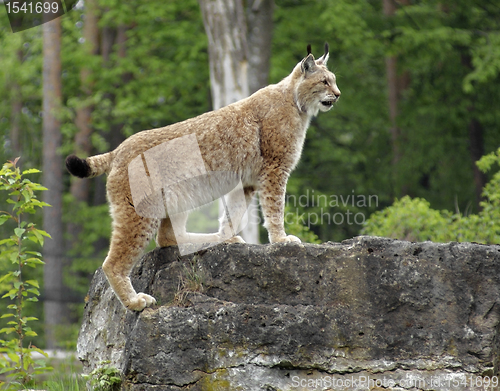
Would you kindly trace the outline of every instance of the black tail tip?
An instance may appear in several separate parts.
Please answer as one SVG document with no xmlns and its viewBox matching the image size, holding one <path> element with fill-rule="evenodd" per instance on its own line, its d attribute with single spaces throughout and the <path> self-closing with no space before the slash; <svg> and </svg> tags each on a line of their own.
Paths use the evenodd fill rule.
<svg viewBox="0 0 500 391">
<path fill-rule="evenodd" d="M 91 169 L 86 160 L 80 158 L 75 155 L 71 155 L 66 158 L 66 167 L 69 172 L 73 175 L 80 178 L 84 178 L 89 177 L 91 173 Z"/>
</svg>

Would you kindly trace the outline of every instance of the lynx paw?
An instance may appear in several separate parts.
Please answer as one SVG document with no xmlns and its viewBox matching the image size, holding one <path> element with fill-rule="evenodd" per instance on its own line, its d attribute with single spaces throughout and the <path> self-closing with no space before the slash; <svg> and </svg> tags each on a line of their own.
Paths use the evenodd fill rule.
<svg viewBox="0 0 500 391">
<path fill-rule="evenodd" d="M 126 305 L 127 308 L 131 310 L 137 311 L 141 311 L 146 307 L 156 304 L 156 300 L 151 296 L 144 293 L 138 293 L 136 297 L 129 301 Z"/>
<path fill-rule="evenodd" d="M 274 243 L 279 242 L 283 243 L 292 242 L 301 243 L 301 240 L 297 237 L 293 235 L 287 235 L 287 236 L 280 238 L 272 242 Z"/>
<path fill-rule="evenodd" d="M 224 243 L 229 243 L 227 244 L 236 243 L 246 243 L 241 236 L 234 236 L 229 239 L 225 240 Z"/>
</svg>

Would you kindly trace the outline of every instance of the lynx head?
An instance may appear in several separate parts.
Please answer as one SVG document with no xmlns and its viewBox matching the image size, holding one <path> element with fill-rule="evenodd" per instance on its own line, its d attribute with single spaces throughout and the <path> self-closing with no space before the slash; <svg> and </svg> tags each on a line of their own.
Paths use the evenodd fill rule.
<svg viewBox="0 0 500 391">
<path fill-rule="evenodd" d="M 308 56 L 303 59 L 294 69 L 292 73 L 292 79 L 294 83 L 295 93 L 295 100 L 299 110 L 313 116 L 317 115 L 319 111 L 325 112 L 331 109 L 333 105 L 339 98 L 341 93 L 336 83 L 336 78 L 334 74 L 327 69 L 326 65 L 329 58 L 329 48 L 326 42 L 324 54 L 316 60 L 311 53 L 310 44 L 308 47 Z"/>
</svg>

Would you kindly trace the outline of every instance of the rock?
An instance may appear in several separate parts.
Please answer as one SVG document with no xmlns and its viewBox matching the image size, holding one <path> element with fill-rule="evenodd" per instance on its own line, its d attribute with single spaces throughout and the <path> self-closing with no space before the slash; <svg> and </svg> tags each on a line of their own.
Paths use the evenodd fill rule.
<svg viewBox="0 0 500 391">
<path fill-rule="evenodd" d="M 97 271 L 91 285 L 78 342 L 78 353 L 87 374 L 107 360 L 122 373 L 122 391 L 217 390 L 485 390 L 498 389 L 500 357 L 500 246 L 488 246 L 468 243 L 413 243 L 374 237 L 358 237 L 341 243 L 251 245 L 235 244 L 212 247 L 196 255 L 180 257 L 176 247 L 157 249 L 148 253 L 136 267 L 131 278 L 136 290 L 153 295 L 159 304 L 138 314 L 125 310 L 112 292 L 101 270 Z"/>
</svg>

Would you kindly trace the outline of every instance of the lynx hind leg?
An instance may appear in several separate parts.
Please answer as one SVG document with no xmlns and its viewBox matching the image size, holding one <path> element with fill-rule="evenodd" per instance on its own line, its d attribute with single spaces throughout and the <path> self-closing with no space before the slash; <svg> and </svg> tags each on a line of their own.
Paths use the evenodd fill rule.
<svg viewBox="0 0 500 391">
<path fill-rule="evenodd" d="M 220 219 L 219 229 L 218 233 L 206 234 L 186 232 L 186 225 L 189 213 L 179 213 L 162 220 L 159 229 L 156 241 L 158 246 L 162 247 L 166 247 L 178 244 L 193 243 L 217 243 L 223 241 L 227 243 L 246 243 L 240 236 L 236 235 L 236 230 L 250 202 L 255 191 L 254 187 L 244 188 L 244 201 L 241 196 L 230 193 L 225 197 L 227 209 L 231 218 L 228 219 L 225 212 Z"/>
<path fill-rule="evenodd" d="M 176 245 L 181 242 L 185 235 L 185 230 L 188 214 L 186 213 L 182 213 L 161 220 L 160 226 L 158 232 L 156 240 L 157 246 L 162 247 L 167 247 Z M 174 229 L 174 225 L 175 223 L 175 231 Z"/>
<path fill-rule="evenodd" d="M 229 220 L 226 214 L 223 214 L 220 220 L 219 234 L 222 240 L 226 243 L 246 243 L 242 237 L 236 234 L 236 230 L 241 223 L 244 215 L 250 204 L 255 191 L 255 187 L 246 187 L 243 189 L 244 193 L 244 201 L 238 193 L 233 192 L 228 195 L 226 204 L 231 218 Z"/>
<path fill-rule="evenodd" d="M 162 220 L 160 226 L 156 241 L 158 246 L 165 247 L 189 243 L 206 243 L 217 242 L 218 238 L 217 234 L 206 234 L 190 233 L 186 232 L 186 225 L 189 214 L 189 212 L 179 213 Z"/>
<path fill-rule="evenodd" d="M 132 269 L 143 253 L 144 250 L 158 227 L 158 220 L 144 218 L 137 215 L 133 207 L 127 204 L 118 206 L 114 205 L 113 210 L 116 211 L 122 208 L 119 212 L 113 214 L 113 229 L 109 252 L 103 264 L 102 268 L 112 288 L 116 295 L 125 307 L 131 310 L 140 311 L 146 307 L 155 304 L 156 300 L 151 296 L 144 293 L 136 293 L 133 287 L 129 276 Z"/>
</svg>

